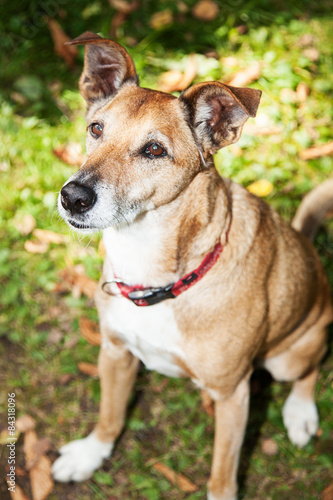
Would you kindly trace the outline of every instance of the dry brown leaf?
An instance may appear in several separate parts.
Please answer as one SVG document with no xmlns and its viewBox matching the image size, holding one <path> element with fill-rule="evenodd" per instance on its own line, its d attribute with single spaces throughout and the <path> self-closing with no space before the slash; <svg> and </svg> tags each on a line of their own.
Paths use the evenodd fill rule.
<svg viewBox="0 0 333 500">
<path fill-rule="evenodd" d="M 16 428 L 15 433 L 13 436 L 9 434 L 9 430 L 6 428 L 0 432 L 0 445 L 7 445 L 10 439 L 11 441 L 14 439 L 17 441 L 20 435 L 20 433 Z"/>
<path fill-rule="evenodd" d="M 20 215 L 16 214 L 13 221 L 14 225 L 15 228 L 19 231 L 22 236 L 26 236 L 30 234 L 36 226 L 36 221 L 34 217 L 30 214 L 24 214 L 22 218 Z"/>
<path fill-rule="evenodd" d="M 174 471 L 166 465 L 160 462 L 156 462 L 153 466 L 156 470 L 162 474 L 174 485 L 178 486 L 181 491 L 186 492 L 194 492 L 198 490 L 198 487 L 191 481 L 181 474 L 179 474 Z"/>
<path fill-rule="evenodd" d="M 46 243 L 60 244 L 65 242 L 66 238 L 65 236 L 55 232 L 48 230 L 38 229 L 38 228 L 33 231 L 33 235 L 41 242 Z"/>
<path fill-rule="evenodd" d="M 11 92 L 10 96 L 13 101 L 23 106 L 26 106 L 28 103 L 28 101 L 26 97 L 25 96 L 18 92 L 12 91 L 14 92 Z"/>
<path fill-rule="evenodd" d="M 244 125 L 243 132 L 249 135 L 262 136 L 277 135 L 281 134 L 283 130 L 281 127 L 277 126 L 259 126 L 255 124 L 248 122 Z"/>
<path fill-rule="evenodd" d="M 333 481 L 329 486 L 325 488 L 325 489 L 322 493 L 322 500 L 333 500 Z"/>
<path fill-rule="evenodd" d="M 83 267 L 79 265 L 75 266 L 68 267 L 60 272 L 59 275 L 63 280 L 57 284 L 53 290 L 57 293 L 61 293 L 71 291 L 73 295 L 78 298 L 83 294 L 90 298 L 93 298 L 98 284 L 98 282 L 86 276 L 85 271 Z"/>
<path fill-rule="evenodd" d="M 36 425 L 36 420 L 31 416 L 27 414 L 25 414 L 16 419 L 16 430 L 21 433 L 34 429 Z"/>
<path fill-rule="evenodd" d="M 192 10 L 192 12 L 193 16 L 202 21 L 207 21 L 207 22 L 215 20 L 218 17 L 219 13 L 219 8 L 217 4 L 212 0 L 200 0 L 199 2 L 195 4 Z"/>
<path fill-rule="evenodd" d="M 189 9 L 188 5 L 181 0 L 177 2 L 177 8 L 180 13 L 185 14 Z"/>
<path fill-rule="evenodd" d="M 81 317 L 79 321 L 79 326 L 81 334 L 90 344 L 97 346 L 101 345 L 101 335 L 98 330 L 98 325 L 93 321 L 85 317 Z"/>
<path fill-rule="evenodd" d="M 33 500 L 44 500 L 48 497 L 54 486 L 51 473 L 51 461 L 43 453 L 50 448 L 49 440 L 43 439 L 39 441 L 36 432 L 33 430 L 28 430 L 24 436 L 24 449 L 26 465 L 27 470 L 29 470 Z"/>
<path fill-rule="evenodd" d="M 249 66 L 245 69 L 240 71 L 236 74 L 228 81 L 228 85 L 239 87 L 240 86 L 245 86 L 259 79 L 261 75 L 261 66 L 259 62 L 256 62 Z"/>
<path fill-rule="evenodd" d="M 85 362 L 79 362 L 78 365 L 78 369 L 83 373 L 86 375 L 93 377 L 98 377 L 98 366 L 94 364 Z"/>
<path fill-rule="evenodd" d="M 303 103 L 306 102 L 307 98 L 308 97 L 310 93 L 310 89 L 308 85 L 303 82 L 300 82 L 297 87 L 296 90 L 296 94 L 299 101 L 299 102 Z"/>
<path fill-rule="evenodd" d="M 152 15 L 149 23 L 151 27 L 155 30 L 161 29 L 162 28 L 173 23 L 173 15 L 171 10 L 169 9 L 165 9 L 167 10 L 157 12 Z"/>
<path fill-rule="evenodd" d="M 38 438 L 36 432 L 32 429 L 31 429 L 27 431 L 26 432 L 24 436 L 24 452 L 25 456 L 26 468 L 27 470 L 31 470 L 30 469 L 34 463 L 35 455 L 34 447 L 38 441 Z"/>
<path fill-rule="evenodd" d="M 236 67 L 238 64 L 238 59 L 232 56 L 226 56 L 228 57 L 224 57 L 220 59 L 221 64 L 229 68 Z"/>
<path fill-rule="evenodd" d="M 137 9 L 139 4 L 136 0 L 129 2 L 125 0 L 109 0 L 110 5 L 119 12 L 123 13 L 124 14 L 128 14 Z"/>
<path fill-rule="evenodd" d="M 112 39 L 117 39 L 118 37 L 117 31 L 120 26 L 124 23 L 127 17 L 127 14 L 122 12 L 117 12 L 112 18 L 110 25 L 110 34 Z"/>
<path fill-rule="evenodd" d="M 23 491 L 17 483 L 15 485 L 15 491 L 10 491 L 11 500 L 29 500 L 29 498 L 25 495 Z"/>
<path fill-rule="evenodd" d="M 304 160 L 309 160 L 319 158 L 325 156 L 329 156 L 333 154 L 333 141 L 327 143 L 309 148 L 304 150 L 300 152 L 300 158 Z"/>
<path fill-rule="evenodd" d="M 171 70 L 166 72 L 161 75 L 159 86 L 159 90 L 164 92 L 168 92 L 181 91 L 187 88 L 192 82 L 197 74 L 197 62 L 195 54 L 191 54 L 187 63 L 184 73 L 177 70 Z"/>
<path fill-rule="evenodd" d="M 265 439 L 264 439 L 261 444 L 261 449 L 264 454 L 268 456 L 273 456 L 277 454 L 278 452 L 278 446 L 276 442 L 272 439 L 269 438 Z"/>
<path fill-rule="evenodd" d="M 75 59 L 78 53 L 77 47 L 69 45 L 65 45 L 65 43 L 71 40 L 63 30 L 57 21 L 47 16 L 47 22 L 54 44 L 54 49 L 56 54 L 63 58 L 66 63 L 69 67 L 73 67 Z"/>
<path fill-rule="evenodd" d="M 320 54 L 318 49 L 314 47 L 310 47 L 303 50 L 303 53 L 310 61 L 315 62 L 319 59 Z"/>
<path fill-rule="evenodd" d="M 53 150 L 53 154 L 66 163 L 70 165 L 76 166 L 80 166 L 85 161 L 85 157 L 82 153 L 82 148 L 80 144 L 75 142 L 72 142 L 65 145 L 61 145 Z"/>
<path fill-rule="evenodd" d="M 54 485 L 52 478 L 52 473 L 51 469 L 52 465 L 50 459 L 44 455 L 42 455 L 35 466 L 30 470 L 30 477 L 32 494 L 33 500 L 46 500 L 53 489 Z"/>
<path fill-rule="evenodd" d="M 38 241 L 27 240 L 24 244 L 24 248 L 28 253 L 39 254 L 43 254 L 47 252 L 49 248 L 49 243 Z"/>
</svg>

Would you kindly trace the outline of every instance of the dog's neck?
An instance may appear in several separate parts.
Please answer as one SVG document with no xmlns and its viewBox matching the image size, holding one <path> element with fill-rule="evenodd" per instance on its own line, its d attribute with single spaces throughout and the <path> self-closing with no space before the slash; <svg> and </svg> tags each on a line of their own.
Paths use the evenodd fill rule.
<svg viewBox="0 0 333 500">
<path fill-rule="evenodd" d="M 168 204 L 147 212 L 141 216 L 131 225 L 120 228 L 109 228 L 104 231 L 104 242 L 106 250 L 106 257 L 104 271 L 104 279 L 110 279 L 115 276 L 127 284 L 160 287 L 176 281 L 196 268 L 219 240 L 224 244 L 227 230 L 230 222 L 230 209 L 226 186 L 213 167 L 209 169 L 199 173 L 177 198 Z"/>
</svg>

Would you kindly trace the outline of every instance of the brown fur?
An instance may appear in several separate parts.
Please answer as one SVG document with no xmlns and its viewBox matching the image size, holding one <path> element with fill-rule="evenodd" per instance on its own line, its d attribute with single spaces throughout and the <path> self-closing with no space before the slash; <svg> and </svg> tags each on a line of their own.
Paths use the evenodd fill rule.
<svg viewBox="0 0 333 500">
<path fill-rule="evenodd" d="M 300 233 L 289 227 L 270 206 L 230 181 L 220 178 L 213 166 L 211 154 L 221 147 L 237 140 L 246 119 L 255 115 L 261 93 L 252 89 L 234 89 L 216 82 L 198 84 L 184 92 L 180 98 L 137 87 L 132 61 L 113 42 L 94 38 L 89 34 L 74 43 L 88 43 L 81 89 L 89 104 L 88 119 L 104 123 L 103 137 L 96 142 L 88 136 L 88 158 L 78 174 L 82 183 L 87 174 L 111 186 L 120 211 L 126 212 L 126 203 L 140 203 L 140 216 L 143 220 L 152 205 L 165 234 L 160 251 L 152 262 L 143 286 L 164 286 L 196 268 L 219 240 L 225 245 L 222 255 L 209 273 L 200 281 L 167 305 L 173 310 L 181 336 L 185 359 L 175 358 L 181 369 L 201 387 L 213 395 L 215 402 L 216 430 L 213 464 L 208 488 L 213 499 L 227 500 L 236 498 L 238 459 L 247 421 L 250 375 L 257 364 L 265 365 L 277 379 L 295 381 L 294 392 L 304 398 L 312 398 L 318 365 L 326 349 L 325 327 L 332 319 L 329 286 L 319 259 L 310 241 Z M 109 329 L 104 320 L 110 299 L 99 290 L 97 300 L 103 336 L 111 340 L 113 346 L 108 357 L 106 349 L 102 349 L 99 361 L 102 390 L 100 418 L 97 428 L 98 438 L 103 441 L 114 440 L 121 431 L 124 419 L 126 403 L 135 379 L 137 361 Z M 116 75 L 123 74 L 122 82 L 116 86 L 109 82 L 109 96 L 96 87 L 105 73 L 99 69 L 98 79 L 93 81 L 91 48 L 95 42 L 109 51 L 121 67 L 116 69 Z M 156 132 L 162 135 L 169 152 L 168 158 L 157 158 L 152 161 L 143 158 L 139 151 Z M 320 200 L 316 197 L 309 210 L 297 218 L 298 229 L 302 232 L 310 216 L 323 211 Z M 333 205 L 333 197 L 330 191 L 325 207 Z"/>
</svg>

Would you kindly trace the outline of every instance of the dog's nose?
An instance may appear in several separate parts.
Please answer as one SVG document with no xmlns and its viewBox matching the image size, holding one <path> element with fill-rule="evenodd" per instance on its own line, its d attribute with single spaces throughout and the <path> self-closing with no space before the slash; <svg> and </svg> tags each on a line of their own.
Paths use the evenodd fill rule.
<svg viewBox="0 0 333 500">
<path fill-rule="evenodd" d="M 61 203 L 64 208 L 69 211 L 73 214 L 80 214 L 89 210 L 92 208 L 96 201 L 96 195 L 92 188 L 73 181 L 63 187 L 61 191 Z"/>
</svg>

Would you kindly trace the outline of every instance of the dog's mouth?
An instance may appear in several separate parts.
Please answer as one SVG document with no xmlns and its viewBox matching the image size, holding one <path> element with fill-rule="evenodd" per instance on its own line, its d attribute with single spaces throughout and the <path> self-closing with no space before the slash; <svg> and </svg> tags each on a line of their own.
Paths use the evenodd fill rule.
<svg viewBox="0 0 333 500">
<path fill-rule="evenodd" d="M 72 226 L 77 229 L 82 230 L 88 230 L 93 231 L 97 229 L 93 227 L 88 225 L 82 224 L 79 223 L 71 219 L 67 219 L 67 222 Z"/>
</svg>

